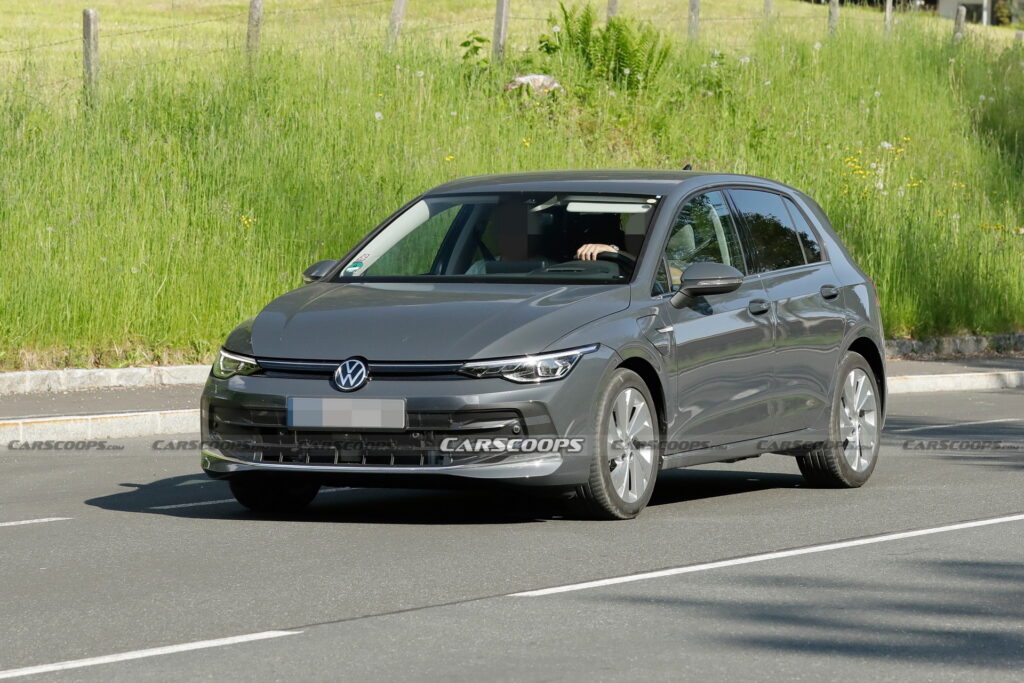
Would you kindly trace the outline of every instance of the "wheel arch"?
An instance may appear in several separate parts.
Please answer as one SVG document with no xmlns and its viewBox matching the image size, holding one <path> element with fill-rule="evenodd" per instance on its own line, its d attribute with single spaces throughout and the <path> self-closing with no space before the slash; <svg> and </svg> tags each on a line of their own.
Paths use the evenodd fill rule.
<svg viewBox="0 0 1024 683">
<path fill-rule="evenodd" d="M 883 416 L 885 413 L 887 402 L 887 386 L 885 372 L 884 358 L 878 346 L 874 340 L 866 336 L 858 336 L 848 345 L 847 350 L 857 353 L 865 358 L 872 370 L 878 383 Z"/>
<path fill-rule="evenodd" d="M 664 389 L 658 372 L 650 362 L 641 356 L 633 356 L 623 360 L 617 367 L 631 370 L 641 377 L 647 386 L 655 403 L 659 425 L 659 431 L 662 436 L 666 433 L 667 425 L 667 415 Z"/>
</svg>

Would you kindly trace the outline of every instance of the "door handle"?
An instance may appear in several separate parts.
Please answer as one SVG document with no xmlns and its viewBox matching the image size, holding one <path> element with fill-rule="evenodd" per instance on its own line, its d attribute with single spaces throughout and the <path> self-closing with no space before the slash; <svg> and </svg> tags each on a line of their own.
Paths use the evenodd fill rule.
<svg viewBox="0 0 1024 683">
<path fill-rule="evenodd" d="M 838 287 L 831 285 L 825 285 L 820 288 L 821 295 L 824 299 L 829 300 L 834 299 L 838 297 L 840 291 Z"/>
<path fill-rule="evenodd" d="M 770 304 L 768 301 L 761 299 L 756 299 L 749 302 L 748 309 L 751 314 L 758 315 L 764 314 L 770 310 Z"/>
</svg>

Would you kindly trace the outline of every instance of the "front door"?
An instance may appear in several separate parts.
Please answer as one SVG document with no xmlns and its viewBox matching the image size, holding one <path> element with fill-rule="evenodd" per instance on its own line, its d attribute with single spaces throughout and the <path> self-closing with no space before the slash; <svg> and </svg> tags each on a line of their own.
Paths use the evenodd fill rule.
<svg viewBox="0 0 1024 683">
<path fill-rule="evenodd" d="M 671 329 L 673 345 L 669 366 L 675 388 L 675 400 L 669 406 L 670 429 L 668 440 L 682 445 L 667 452 L 677 452 L 736 442 L 772 434 L 770 407 L 773 381 L 772 353 L 774 326 L 767 293 L 759 276 L 751 274 L 736 226 L 722 192 L 710 191 L 689 199 L 677 213 L 665 250 L 656 289 L 662 298 L 661 315 Z M 698 298 L 692 305 L 677 310 L 668 301 L 672 291 L 678 289 L 680 276 L 687 266 L 700 261 L 720 262 L 733 266 L 745 275 L 741 288 L 729 293 Z"/>
</svg>

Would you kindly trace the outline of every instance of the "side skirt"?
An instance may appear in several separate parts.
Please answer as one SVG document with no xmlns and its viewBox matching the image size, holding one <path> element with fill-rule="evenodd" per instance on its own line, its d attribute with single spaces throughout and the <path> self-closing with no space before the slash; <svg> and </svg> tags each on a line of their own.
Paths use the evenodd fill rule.
<svg viewBox="0 0 1024 683">
<path fill-rule="evenodd" d="M 800 445 L 827 440 L 826 432 L 816 429 L 807 429 L 791 432 L 688 451 L 663 456 L 662 469 L 671 469 L 711 463 L 733 461 L 756 457 L 766 453 L 776 453 L 786 455 L 793 455 Z"/>
</svg>

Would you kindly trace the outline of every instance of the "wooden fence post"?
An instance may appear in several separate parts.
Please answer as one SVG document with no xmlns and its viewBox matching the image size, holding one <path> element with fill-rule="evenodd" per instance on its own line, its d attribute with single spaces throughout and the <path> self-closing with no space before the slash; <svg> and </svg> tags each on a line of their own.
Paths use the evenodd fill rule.
<svg viewBox="0 0 1024 683">
<path fill-rule="evenodd" d="M 830 34 L 835 34 L 838 28 L 839 22 L 839 14 L 840 10 L 839 5 L 839 0 L 830 0 L 829 4 L 828 25 L 828 30 Z"/>
<path fill-rule="evenodd" d="M 967 9 L 964 5 L 958 5 L 957 12 L 954 23 L 953 42 L 959 42 L 963 39 L 965 26 Z"/>
<path fill-rule="evenodd" d="M 690 40 L 697 40 L 699 37 L 699 26 L 700 0 L 689 0 L 688 36 Z"/>
<path fill-rule="evenodd" d="M 618 12 L 618 0 L 608 0 L 607 13 L 607 19 L 611 20 L 610 19 L 615 16 Z"/>
<path fill-rule="evenodd" d="M 90 103 L 95 96 L 99 80 L 99 68 L 98 9 L 84 9 L 83 14 L 83 60 L 84 82 L 87 99 Z"/>
<path fill-rule="evenodd" d="M 893 0 L 885 0 L 885 31 L 887 35 L 892 31 L 893 25 Z"/>
<path fill-rule="evenodd" d="M 495 21 L 492 48 L 492 53 L 495 60 L 501 60 L 503 56 L 505 46 L 508 36 L 508 28 L 510 12 L 510 0 L 497 0 L 496 5 Z"/>
<path fill-rule="evenodd" d="M 773 9 L 772 4 L 772 0 L 764 0 L 764 16 L 769 18 L 772 14 Z"/>
<path fill-rule="evenodd" d="M 389 47 L 393 46 L 397 43 L 403 22 L 408 0 L 394 0 L 390 17 L 387 42 Z"/>
<path fill-rule="evenodd" d="M 249 8 L 246 47 L 247 54 L 251 57 L 259 50 L 260 35 L 263 12 L 263 0 L 250 0 Z"/>
</svg>

